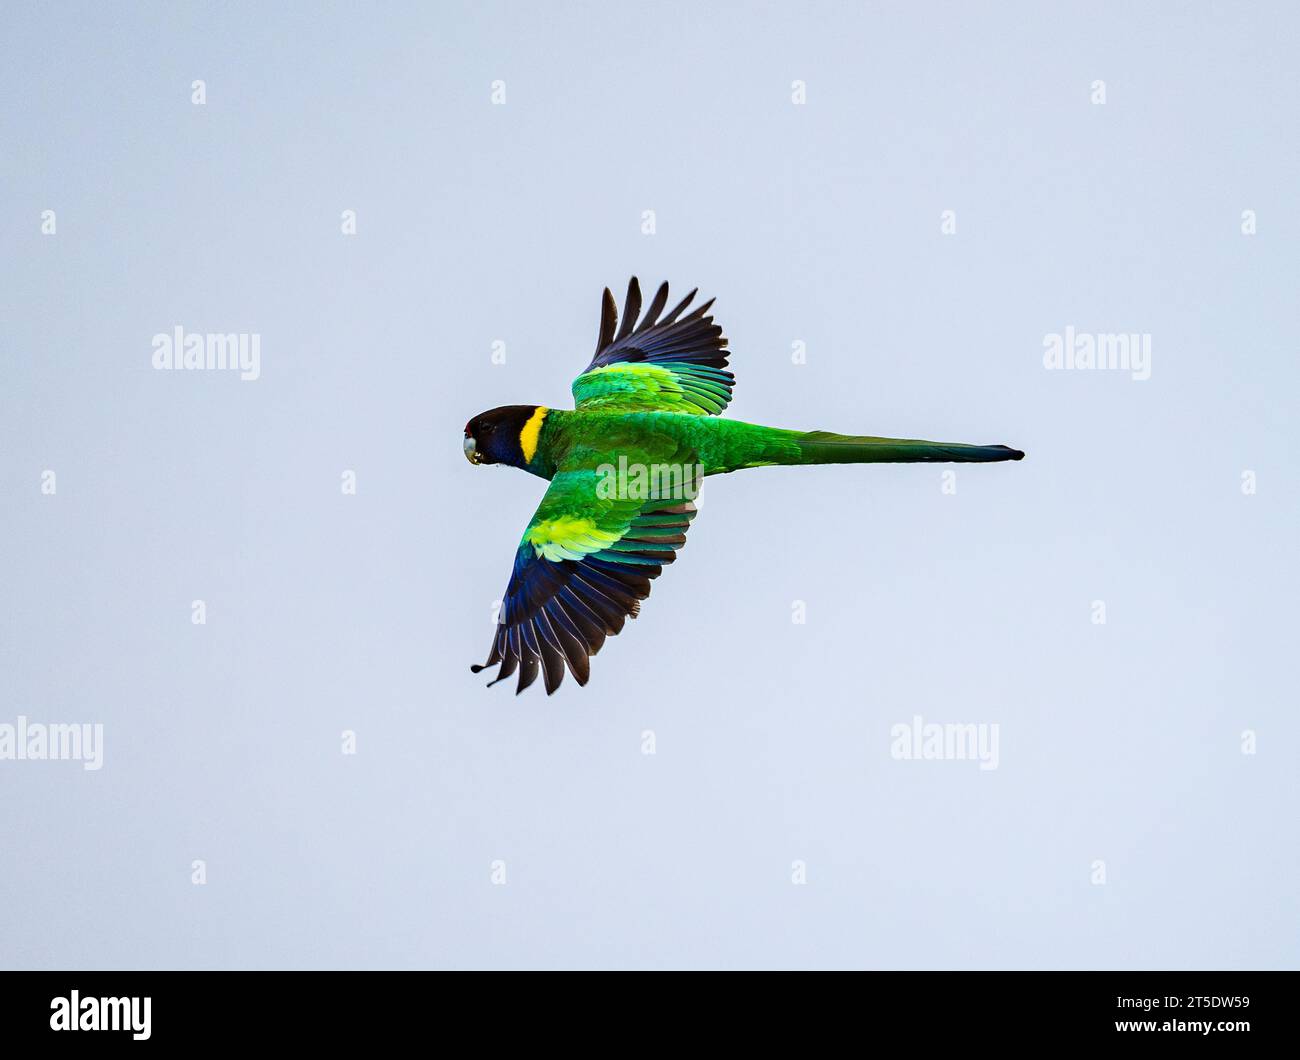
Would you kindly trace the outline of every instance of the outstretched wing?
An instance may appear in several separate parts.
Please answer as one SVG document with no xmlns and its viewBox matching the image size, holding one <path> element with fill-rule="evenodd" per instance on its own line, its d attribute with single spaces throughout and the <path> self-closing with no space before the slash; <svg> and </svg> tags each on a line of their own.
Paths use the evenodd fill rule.
<svg viewBox="0 0 1300 1060">
<path fill-rule="evenodd" d="M 698 415 L 720 414 L 730 402 L 735 376 L 725 369 L 728 362 L 727 340 L 708 312 L 714 301 L 709 301 L 682 317 L 697 292 L 693 289 L 666 317 L 660 318 L 668 298 L 668 283 L 663 283 L 639 322 L 642 300 L 638 281 L 634 276 L 629 284 L 621 329 L 616 304 L 608 287 L 604 290 L 600 331 L 594 360 L 571 385 L 577 409 L 585 411 L 670 411 Z"/>
<path fill-rule="evenodd" d="M 589 657 L 597 653 L 608 635 L 620 633 L 628 617 L 635 618 L 662 566 L 674 560 L 696 509 L 682 494 L 694 495 L 697 480 L 643 498 L 613 487 L 594 470 L 570 470 L 557 473 L 520 542 L 487 662 L 471 668 L 475 673 L 500 663 L 494 684 L 518 671 L 517 694 L 534 682 L 540 669 L 548 695 L 562 683 L 566 666 L 581 686 L 589 677 Z"/>
</svg>

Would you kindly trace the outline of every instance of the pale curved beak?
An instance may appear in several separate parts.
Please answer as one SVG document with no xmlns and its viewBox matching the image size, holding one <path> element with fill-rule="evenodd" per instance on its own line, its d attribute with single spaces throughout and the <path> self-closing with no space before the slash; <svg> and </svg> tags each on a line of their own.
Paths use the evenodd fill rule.
<svg viewBox="0 0 1300 1060">
<path fill-rule="evenodd" d="M 478 464 L 480 460 L 476 447 L 476 443 L 473 437 L 467 436 L 464 440 L 463 447 L 466 458 L 473 464 Z"/>
</svg>

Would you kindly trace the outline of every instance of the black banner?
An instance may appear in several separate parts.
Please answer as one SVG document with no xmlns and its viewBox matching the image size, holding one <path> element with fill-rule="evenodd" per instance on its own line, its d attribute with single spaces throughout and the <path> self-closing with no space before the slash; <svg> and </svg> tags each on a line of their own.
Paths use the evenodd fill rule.
<svg viewBox="0 0 1300 1060">
<path fill-rule="evenodd" d="M 1180 1048 L 1196 1041 L 1227 1049 L 1246 1042 L 1284 1046 L 1295 1039 L 1297 972 L 897 972 L 791 973 L 298 972 L 0 972 L 0 1025 L 6 1045 L 42 1046 L 67 1041 L 216 1045 L 284 1043 L 365 1046 L 412 1041 L 486 1048 L 523 1038 L 533 1049 L 583 1041 L 633 1041 L 670 1046 L 711 1038 L 771 1044 L 779 1036 L 813 1045 L 832 1032 L 862 1045 L 888 1041 L 925 1047 L 942 1044 L 985 1046 L 1018 1043 L 1056 1046 L 1123 1041 Z"/>
</svg>

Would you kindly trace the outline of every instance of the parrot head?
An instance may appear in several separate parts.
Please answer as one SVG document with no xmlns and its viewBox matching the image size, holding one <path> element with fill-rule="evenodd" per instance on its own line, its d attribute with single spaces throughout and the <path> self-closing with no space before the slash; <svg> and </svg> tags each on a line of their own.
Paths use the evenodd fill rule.
<svg viewBox="0 0 1300 1060">
<path fill-rule="evenodd" d="M 517 405 L 497 408 L 480 414 L 469 421 L 465 427 L 463 447 L 466 458 L 473 464 L 505 464 L 522 468 L 527 464 L 536 448 L 539 423 L 539 405 Z"/>
</svg>

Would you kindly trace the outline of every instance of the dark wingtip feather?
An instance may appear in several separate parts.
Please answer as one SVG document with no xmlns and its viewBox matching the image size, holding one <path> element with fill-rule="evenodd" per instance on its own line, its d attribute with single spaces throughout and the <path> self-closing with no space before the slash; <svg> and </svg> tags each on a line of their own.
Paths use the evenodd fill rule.
<svg viewBox="0 0 1300 1060">
<path fill-rule="evenodd" d="M 667 325 L 675 322 L 680 314 L 687 308 L 698 292 L 698 288 L 693 288 L 675 308 L 664 319 L 661 323 Z"/>
<path fill-rule="evenodd" d="M 712 298 L 693 310 L 683 321 L 688 321 L 703 318 L 710 308 L 714 305 L 716 298 Z M 719 327 L 719 334 L 721 329 Z"/>
<path fill-rule="evenodd" d="M 637 331 L 643 331 L 655 325 L 666 304 L 669 292 L 669 285 L 665 280 L 660 286 Z"/>
<path fill-rule="evenodd" d="M 537 656 L 525 648 L 520 659 L 519 674 L 516 694 L 520 693 L 534 683 L 538 675 L 539 668 Z"/>
<path fill-rule="evenodd" d="M 511 676 L 515 671 L 518 665 L 518 657 L 511 653 L 506 653 L 501 660 L 501 665 L 496 678 L 489 682 L 487 687 L 491 687 Z"/>
<path fill-rule="evenodd" d="M 618 314 L 617 305 L 610 289 L 606 287 L 603 292 L 601 321 L 596 350 L 597 354 L 613 342 L 618 320 Z"/>
<path fill-rule="evenodd" d="M 622 325 L 617 334 L 614 341 L 619 341 L 629 336 L 632 332 L 640 313 L 642 298 L 637 277 L 633 276 L 629 282 L 623 313 Z"/>
</svg>

